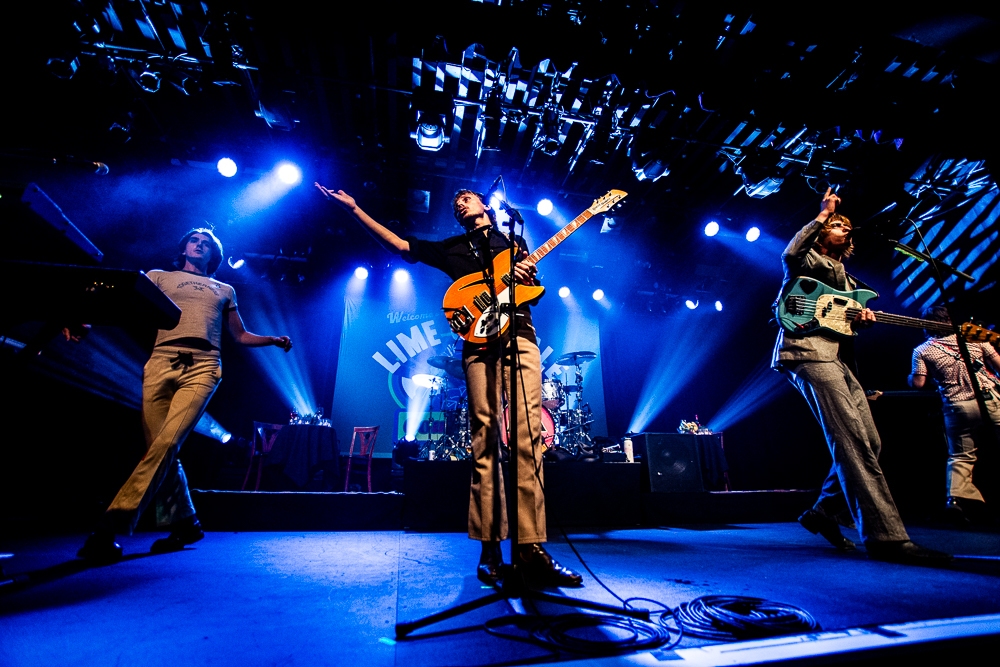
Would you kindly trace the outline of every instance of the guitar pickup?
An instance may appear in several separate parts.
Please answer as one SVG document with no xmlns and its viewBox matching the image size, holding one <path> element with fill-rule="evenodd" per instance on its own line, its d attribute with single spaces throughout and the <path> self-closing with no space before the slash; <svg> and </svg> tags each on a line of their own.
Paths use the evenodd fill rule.
<svg viewBox="0 0 1000 667">
<path fill-rule="evenodd" d="M 462 335 L 468 332 L 474 324 L 475 319 L 468 307 L 463 305 L 461 309 L 454 310 L 448 318 L 450 328 L 456 335 Z"/>
</svg>

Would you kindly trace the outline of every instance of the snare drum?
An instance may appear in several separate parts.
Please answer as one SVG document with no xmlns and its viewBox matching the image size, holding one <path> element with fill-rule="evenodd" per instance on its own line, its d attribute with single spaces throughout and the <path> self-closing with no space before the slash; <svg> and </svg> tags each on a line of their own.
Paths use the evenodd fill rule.
<svg viewBox="0 0 1000 667">
<path fill-rule="evenodd" d="M 564 393 L 562 384 L 559 380 L 549 379 L 543 381 L 541 386 L 542 406 L 550 410 L 558 410 L 562 405 L 564 401 Z"/>
</svg>

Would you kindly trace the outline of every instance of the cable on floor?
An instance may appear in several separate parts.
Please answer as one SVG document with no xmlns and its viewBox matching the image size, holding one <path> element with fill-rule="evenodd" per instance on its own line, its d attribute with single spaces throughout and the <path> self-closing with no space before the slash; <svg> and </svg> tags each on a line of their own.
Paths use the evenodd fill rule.
<svg viewBox="0 0 1000 667">
<path fill-rule="evenodd" d="M 760 598 L 739 596 L 710 595 L 697 598 L 689 602 L 681 603 L 674 612 L 674 618 L 687 634 L 704 639 L 719 641 L 744 640 L 815 631 L 821 629 L 820 624 L 807 612 L 795 606 Z"/>
</svg>

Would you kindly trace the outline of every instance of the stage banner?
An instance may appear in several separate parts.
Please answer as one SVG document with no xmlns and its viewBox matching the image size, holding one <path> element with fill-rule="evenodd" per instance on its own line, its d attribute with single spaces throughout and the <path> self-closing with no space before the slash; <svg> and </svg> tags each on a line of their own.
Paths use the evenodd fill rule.
<svg viewBox="0 0 1000 667">
<path fill-rule="evenodd" d="M 460 412 L 466 397 L 460 361 L 461 339 L 452 333 L 441 309 L 441 299 L 451 282 L 445 274 L 424 265 L 399 264 L 392 270 L 364 279 L 352 278 L 344 288 L 345 310 L 331 418 L 341 440 L 341 449 L 346 453 L 354 426 L 380 426 L 375 456 L 390 456 L 394 442 L 408 438 L 422 442 L 444 438 L 461 429 Z M 586 411 L 592 436 L 607 435 L 600 359 L 585 361 L 578 366 L 558 365 L 554 362 L 568 352 L 599 352 L 598 320 L 566 305 L 554 292 L 544 295 L 532 312 L 538 335 L 551 413 L 555 425 L 574 423 L 570 410 Z M 583 381 L 576 383 L 578 367 Z"/>
</svg>

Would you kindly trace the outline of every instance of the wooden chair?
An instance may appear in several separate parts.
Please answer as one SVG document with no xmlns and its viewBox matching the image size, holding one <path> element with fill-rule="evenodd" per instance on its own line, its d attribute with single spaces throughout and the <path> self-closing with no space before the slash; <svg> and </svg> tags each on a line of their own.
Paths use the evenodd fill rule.
<svg viewBox="0 0 1000 667">
<path fill-rule="evenodd" d="M 258 461 L 258 470 L 254 490 L 259 491 L 264 458 L 271 450 L 278 434 L 284 424 L 263 423 L 254 421 L 254 425 L 252 454 L 241 490 L 245 490 L 248 482 L 254 461 Z"/>
<path fill-rule="evenodd" d="M 345 492 L 349 489 L 350 481 L 351 467 L 354 460 L 364 461 L 367 468 L 367 488 L 368 492 L 372 492 L 371 475 L 371 465 L 374 446 L 379 428 L 377 425 L 372 427 L 355 427 L 353 432 L 349 454 L 347 458 L 347 469 L 345 477 Z M 359 452 L 355 454 L 355 441 L 359 441 Z"/>
</svg>

